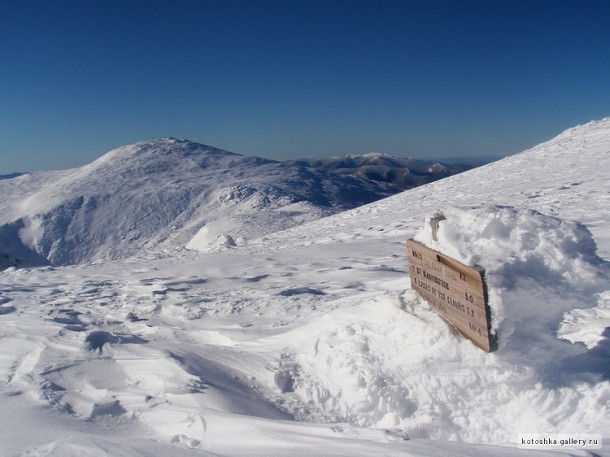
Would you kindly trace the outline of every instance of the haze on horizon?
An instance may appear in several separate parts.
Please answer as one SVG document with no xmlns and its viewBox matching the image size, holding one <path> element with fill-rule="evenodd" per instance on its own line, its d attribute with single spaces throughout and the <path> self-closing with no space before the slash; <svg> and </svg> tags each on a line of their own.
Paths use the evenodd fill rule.
<svg viewBox="0 0 610 457">
<path fill-rule="evenodd" d="M 602 0 L 568 1 L 380 1 L 179 0 L 172 2 L 146 0 L 44 1 L 0 0 L 0 53 L 4 63 L 0 88 L 0 173 L 68 168 L 86 164 L 115 147 L 152 138 L 171 137 L 184 138 L 243 154 L 282 160 L 308 156 L 326 156 L 375 151 L 420 158 L 432 157 L 510 155 L 546 140 L 572 126 L 610 115 L 610 36 L 607 32 L 610 3 Z"/>
</svg>

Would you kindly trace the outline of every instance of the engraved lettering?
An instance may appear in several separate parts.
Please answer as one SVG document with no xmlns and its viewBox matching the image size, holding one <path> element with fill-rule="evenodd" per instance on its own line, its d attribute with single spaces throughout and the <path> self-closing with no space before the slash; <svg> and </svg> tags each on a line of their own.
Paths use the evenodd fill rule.
<svg viewBox="0 0 610 457">
<path fill-rule="evenodd" d="M 408 240 L 407 245 L 407 252 L 409 260 L 411 285 L 430 305 L 430 309 L 438 313 L 456 328 L 461 333 L 487 352 L 491 351 L 493 343 L 490 338 L 489 327 L 489 314 L 484 287 L 484 281 L 481 269 L 471 267 L 431 249 L 413 240 Z"/>
<path fill-rule="evenodd" d="M 449 290 L 449 284 L 444 280 L 436 276 L 431 274 L 424 270 L 423 271 L 422 276 L 423 276 L 430 281 L 446 289 L 447 290 Z"/>
</svg>

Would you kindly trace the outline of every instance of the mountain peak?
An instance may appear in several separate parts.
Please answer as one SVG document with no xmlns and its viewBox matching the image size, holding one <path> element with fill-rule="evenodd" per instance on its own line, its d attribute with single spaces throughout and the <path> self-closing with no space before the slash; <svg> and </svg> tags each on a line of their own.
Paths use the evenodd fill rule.
<svg viewBox="0 0 610 457">
<path fill-rule="evenodd" d="M 25 246 L 55 264 L 68 264 L 100 259 L 115 259 L 138 254 L 147 250 L 194 246 L 190 241 L 197 235 L 196 248 L 202 250 L 218 245 L 218 239 L 242 243 L 247 239 L 377 200 L 395 193 L 383 184 L 336 175 L 294 164 L 244 156 L 190 141 L 171 138 L 163 138 L 135 143 L 112 150 L 89 165 L 44 178 L 41 173 L 39 188 L 13 192 L 16 198 L 6 203 L 8 209 L 0 220 L 0 236 L 3 224 L 8 224 L 12 240 L 21 239 Z"/>
<path fill-rule="evenodd" d="M 238 154 L 233 153 L 210 146 L 188 140 L 172 138 L 165 138 L 142 141 L 120 147 L 108 152 L 93 163 L 97 162 L 101 163 L 115 158 L 126 157 L 160 156 L 169 154 L 174 155 L 192 156 L 195 155 L 226 155 L 237 156 Z"/>
<path fill-rule="evenodd" d="M 397 157 L 391 155 L 386 153 L 380 152 L 367 152 L 369 153 L 355 154 L 349 154 L 343 157 L 345 157 L 355 159 L 372 159 L 385 158 L 396 159 Z M 336 158 L 340 158 L 342 156 L 336 156 Z"/>
<path fill-rule="evenodd" d="M 205 168 L 216 165 L 219 161 L 235 159 L 243 156 L 223 150 L 191 141 L 172 138 L 163 138 L 143 141 L 120 147 L 110 151 L 91 163 L 77 170 L 76 175 L 80 175 L 84 179 L 110 179 L 118 173 L 124 176 L 130 175 L 131 179 L 136 180 L 160 173 L 177 176 L 187 174 L 198 168 Z"/>
</svg>

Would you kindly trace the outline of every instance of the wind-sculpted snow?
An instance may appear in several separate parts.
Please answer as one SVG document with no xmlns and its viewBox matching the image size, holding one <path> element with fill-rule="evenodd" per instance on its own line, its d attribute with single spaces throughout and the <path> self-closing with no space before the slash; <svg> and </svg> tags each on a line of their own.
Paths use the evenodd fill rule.
<svg viewBox="0 0 610 457">
<path fill-rule="evenodd" d="M 500 345 L 496 353 L 486 354 L 452 331 L 409 290 L 398 297 L 355 301 L 354 307 L 338 309 L 292 332 L 286 340 L 293 342 L 280 360 L 280 369 L 292 373 L 290 386 L 302 405 L 316 405 L 322 417 L 341 422 L 346 421 L 363 426 L 398 427 L 415 436 L 483 442 L 509 442 L 518 432 L 572 430 L 603 432 L 609 425 L 610 409 L 605 399 L 609 395 L 610 365 L 608 338 L 594 321 L 580 320 L 579 324 L 598 332 L 596 341 L 588 340 L 589 347 L 561 338 L 571 332 L 571 320 L 563 317 L 572 310 L 597 309 L 610 325 L 608 307 L 600 307 L 599 294 L 610 290 L 610 263 L 597 257 L 591 235 L 583 226 L 533 212 L 495 206 L 477 210 L 452 208 L 444 212 L 446 220 L 441 221 L 437 241 L 433 240 L 428 230 L 418 233 L 416 239 L 466 262 L 485 265 L 493 327 Z M 409 313 L 400 313 L 391 306 L 405 308 Z"/>
<path fill-rule="evenodd" d="M 466 456 L 607 455 L 610 420 L 610 354 L 609 205 L 610 119 L 572 129 L 551 141 L 519 155 L 349 211 L 268 235 L 232 249 L 207 254 L 184 250 L 168 255 L 66 267 L 8 268 L 0 274 L 0 380 L 1 454 L 9 456 L 125 456 L 138 455 L 309 456 L 313 455 Z M 414 237 L 463 261 L 484 266 L 498 350 L 487 354 L 462 337 L 411 290 L 404 241 Z M 600 434 L 606 438 L 601 449 L 526 450 L 516 447 L 522 433 Z M 255 186 L 244 181 L 213 193 L 219 204 L 252 199 Z M 426 216 L 443 213 L 436 242 L 424 226 Z M 308 207 L 295 202 L 292 211 Z"/>
</svg>

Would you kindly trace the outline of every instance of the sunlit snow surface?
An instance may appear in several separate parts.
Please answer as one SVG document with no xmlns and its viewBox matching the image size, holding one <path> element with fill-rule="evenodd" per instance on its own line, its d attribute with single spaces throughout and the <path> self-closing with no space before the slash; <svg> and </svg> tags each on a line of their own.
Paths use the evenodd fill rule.
<svg viewBox="0 0 610 457">
<path fill-rule="evenodd" d="M 344 213 L 261 238 L 225 251 L 203 254 L 185 250 L 173 255 L 145 251 L 129 260 L 59 268 L 9 269 L 0 274 L 0 415 L 0 455 L 35 456 L 356 455 L 472 456 L 557 455 L 552 452 L 517 449 L 519 433 L 599 433 L 610 439 L 610 283 L 608 276 L 610 253 L 610 119 L 568 130 L 558 137 L 522 154 Z M 413 236 L 467 263 L 486 267 L 493 323 L 498 335 L 498 351 L 487 355 L 459 335 L 410 290 L 404 241 Z M 444 213 L 437 243 L 423 227 L 426 216 Z M 608 440 L 603 448 L 589 451 L 610 456 Z M 572 450 L 572 455 L 594 455 Z"/>
</svg>

